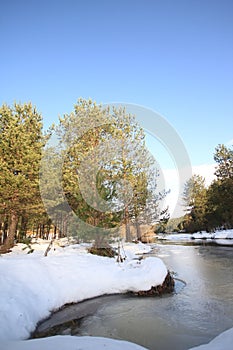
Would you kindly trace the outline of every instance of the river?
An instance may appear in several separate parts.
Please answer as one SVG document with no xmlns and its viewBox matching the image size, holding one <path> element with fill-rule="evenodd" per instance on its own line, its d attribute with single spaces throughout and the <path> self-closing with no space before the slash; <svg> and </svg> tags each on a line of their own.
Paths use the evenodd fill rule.
<svg viewBox="0 0 233 350">
<path fill-rule="evenodd" d="M 198 245 L 192 246 L 168 244 L 155 246 L 152 255 L 159 257 L 164 261 L 169 270 L 173 272 L 176 279 L 176 290 L 174 294 L 161 297 L 133 297 L 122 295 L 106 296 L 91 300 L 75 305 L 69 306 L 53 315 L 49 320 L 40 326 L 41 330 L 63 323 L 62 334 L 102 336 L 132 341 L 153 350 L 185 350 L 191 347 L 208 342 L 217 335 L 227 329 L 233 327 L 233 247 Z M 55 334 L 60 334 L 62 329 L 58 327 Z M 74 320 L 71 328 L 70 319 Z"/>
</svg>

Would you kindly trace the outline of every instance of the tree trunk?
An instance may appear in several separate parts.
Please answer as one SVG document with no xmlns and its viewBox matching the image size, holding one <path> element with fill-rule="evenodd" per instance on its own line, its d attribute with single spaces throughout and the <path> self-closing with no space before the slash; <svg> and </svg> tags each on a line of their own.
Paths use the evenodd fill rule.
<svg viewBox="0 0 233 350">
<path fill-rule="evenodd" d="M 47 256 L 52 247 L 54 241 L 54 237 L 50 242 L 44 254 L 44 257 L 48 257 Z"/>
<path fill-rule="evenodd" d="M 40 235 L 40 225 L 39 223 L 36 227 L 36 238 L 41 238 Z"/>
<path fill-rule="evenodd" d="M 24 216 L 22 216 L 21 226 L 20 228 L 19 239 L 21 239 L 26 238 L 27 234 L 27 230 L 28 218 L 27 218 Z"/>
<path fill-rule="evenodd" d="M 137 240 L 140 241 L 141 241 L 141 230 L 139 222 L 137 217 L 135 217 L 135 223 L 137 236 Z"/>
<path fill-rule="evenodd" d="M 59 238 L 57 234 L 57 227 L 54 223 L 53 229 L 54 227 L 54 231 L 53 235 L 55 239 Z"/>
<path fill-rule="evenodd" d="M 126 238 L 126 242 L 131 242 L 132 238 L 131 237 L 130 227 L 129 216 L 128 207 L 126 207 L 125 210 L 125 222 Z"/>
<path fill-rule="evenodd" d="M 18 216 L 16 212 L 12 212 L 10 216 L 10 220 L 8 232 L 8 235 L 2 246 L 0 248 L 0 253 L 7 253 L 14 245 L 15 234 L 16 232 L 18 221 Z"/>
</svg>

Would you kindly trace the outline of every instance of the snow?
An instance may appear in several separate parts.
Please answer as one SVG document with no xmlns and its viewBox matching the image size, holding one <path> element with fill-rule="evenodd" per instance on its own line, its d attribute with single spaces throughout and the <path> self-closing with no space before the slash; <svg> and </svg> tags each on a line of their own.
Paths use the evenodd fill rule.
<svg viewBox="0 0 233 350">
<path fill-rule="evenodd" d="M 233 231 L 232 229 L 230 230 L 223 230 L 210 233 L 208 233 L 204 231 L 196 233 L 195 233 L 191 236 L 195 239 L 216 239 L 214 240 L 221 239 L 233 239 Z"/>
<path fill-rule="evenodd" d="M 17 245 L 10 254 L 2 255 L 0 259 L 0 340 L 2 345 L 4 341 L 20 340 L 28 338 L 40 320 L 48 317 L 50 313 L 67 303 L 76 302 L 106 294 L 123 293 L 129 291 L 148 290 L 153 286 L 162 284 L 167 274 L 167 269 L 162 260 L 155 257 L 149 257 L 139 261 L 136 254 L 146 252 L 150 249 L 142 244 L 126 244 L 124 253 L 129 256 L 123 263 L 117 263 L 116 259 L 97 256 L 87 253 L 87 245 L 76 244 L 62 248 L 57 244 L 52 248 L 47 257 L 43 256 L 49 242 L 37 242 L 31 246 L 36 251 L 28 255 L 24 245 Z M 17 348 L 21 346 L 28 348 L 32 344 L 27 341 L 22 343 L 12 343 L 12 347 Z M 116 344 L 110 348 L 121 348 Z M 11 347 L 8 343 L 7 349 Z"/>
<path fill-rule="evenodd" d="M 222 333 L 212 340 L 209 344 L 197 346 L 189 350 L 232 350 L 233 346 L 233 328 L 230 329 Z"/>
<path fill-rule="evenodd" d="M 172 234 L 161 234 L 163 235 L 159 234 L 155 236 L 155 237 L 161 240 L 167 240 L 178 241 L 176 240 L 181 241 L 181 240 L 185 241 L 189 240 L 191 238 L 191 234 L 184 233 L 180 233 L 174 234 L 174 233 Z"/>
<path fill-rule="evenodd" d="M 218 230 L 215 232 L 207 233 L 209 232 L 204 231 L 191 234 L 190 233 L 186 233 L 166 234 L 158 235 L 155 237 L 161 240 L 180 241 L 188 241 L 192 239 L 199 240 L 209 240 L 217 244 L 222 245 L 233 245 L 233 229 L 228 229 L 230 230 Z"/>
<path fill-rule="evenodd" d="M 54 337 L 25 341 L 11 342 L 3 342 L 1 345 L 1 350 L 42 350 L 40 349 L 47 350 L 101 350 L 105 349 L 118 350 L 142 350 L 146 348 L 124 341 L 114 340 L 105 338 L 97 337 L 89 337 L 85 336 L 81 337 L 71 336 L 56 336 Z"/>
<path fill-rule="evenodd" d="M 26 246 L 21 244 L 16 246 L 10 254 L 0 256 L 0 350 L 67 350 L 99 350 L 105 348 L 112 350 L 146 350 L 141 346 L 124 341 L 95 337 L 58 336 L 40 339 L 25 340 L 35 328 L 38 321 L 48 317 L 51 312 L 67 303 L 80 301 L 104 294 L 121 293 L 128 291 L 146 290 L 163 282 L 167 272 L 167 268 L 159 258 L 150 257 L 137 261 L 138 254 L 150 252 L 150 247 L 141 243 L 137 244 L 124 244 L 124 253 L 128 258 L 122 263 L 118 263 L 113 259 L 95 256 L 87 253 L 88 244 L 75 244 L 71 245 L 65 240 L 55 243 L 47 257 L 43 256 L 49 242 L 37 241 L 31 247 L 36 250 L 32 254 L 28 255 L 29 248 L 22 250 Z M 232 350 L 233 334 L 233 328 L 224 332 L 207 344 L 196 347 L 189 350 Z M 233 238 L 233 230 L 215 232 L 217 240 Z M 179 233 L 173 239 L 181 239 Z M 185 239 L 184 234 L 181 238 Z"/>
<path fill-rule="evenodd" d="M 23 341 L 5 341 L 1 342 L 1 350 L 45 350 L 94 350 L 103 350 L 104 348 L 114 350 L 145 350 L 147 349 L 138 345 L 127 342 L 99 337 L 91 337 L 85 336 L 81 337 L 71 336 L 55 336 L 53 337 Z M 222 333 L 215 338 L 208 344 L 197 346 L 189 350 L 232 350 L 233 332 L 233 328 Z"/>
<path fill-rule="evenodd" d="M 210 240 L 215 243 L 221 245 L 233 245 L 233 230 L 231 229 L 229 230 L 220 230 L 215 232 L 209 233 L 205 232 L 205 231 L 192 234 L 192 238 L 195 239 L 203 239 Z"/>
<path fill-rule="evenodd" d="M 122 254 L 124 257 L 124 252 L 128 259 L 133 259 L 137 258 L 137 255 L 146 254 L 150 252 L 151 250 L 151 246 L 143 244 L 144 243 L 139 242 L 135 244 L 129 243 L 124 243 Z M 115 248 L 117 248 L 117 244 L 114 244 Z"/>
</svg>

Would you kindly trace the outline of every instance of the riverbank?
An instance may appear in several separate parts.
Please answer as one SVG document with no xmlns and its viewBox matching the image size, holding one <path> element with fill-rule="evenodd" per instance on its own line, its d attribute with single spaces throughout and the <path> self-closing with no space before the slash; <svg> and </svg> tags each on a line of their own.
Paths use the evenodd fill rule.
<svg viewBox="0 0 233 350">
<path fill-rule="evenodd" d="M 2 343 L 2 350 L 46 350 L 78 350 L 76 349 L 85 350 L 103 350 L 104 348 L 114 350 L 149 350 L 139 345 L 124 341 L 110 339 L 99 337 L 92 337 L 84 336 L 80 337 L 68 336 L 57 336 L 53 337 L 34 340 Z M 232 350 L 233 328 L 222 333 L 215 338 L 208 344 L 201 345 L 197 347 L 188 350 Z"/>
<path fill-rule="evenodd" d="M 127 300 L 119 308 L 119 302 L 109 303 L 105 313 L 111 317 L 104 323 L 105 334 L 96 334 L 89 327 L 87 332 L 81 333 L 82 337 L 62 336 L 43 339 L 19 341 L 28 337 L 22 337 L 22 325 L 28 335 L 31 329 L 35 328 L 35 319 L 43 319 L 46 311 L 47 317 L 53 310 L 55 304 L 65 305 L 64 301 L 75 297 L 79 300 L 87 299 L 88 295 L 97 291 L 96 284 L 107 277 L 103 287 L 107 289 L 107 281 L 115 287 L 122 290 L 123 286 L 131 287 L 139 278 L 143 280 L 143 276 L 147 277 L 148 262 L 157 260 L 149 255 L 146 259 L 138 259 L 139 255 L 150 252 L 151 246 L 139 244 L 124 245 L 124 249 L 128 259 L 119 264 L 113 258 L 111 264 L 107 263 L 110 258 L 102 258 L 87 254 L 87 245 L 74 245 L 63 248 L 56 245 L 50 251 L 48 257 L 42 257 L 49 243 L 36 244 L 34 253 L 27 255 L 27 249 L 22 251 L 23 245 L 15 247 L 11 254 L 0 257 L 0 310 L 1 314 L 0 321 L 1 350 L 40 350 L 60 350 L 82 348 L 82 350 L 109 348 L 110 349 L 144 349 L 130 343 L 101 338 L 105 337 L 109 338 L 114 329 L 113 318 L 119 313 L 120 321 L 127 334 L 133 331 L 133 335 L 130 339 L 124 335 L 116 337 L 140 344 L 149 349 L 167 349 L 173 346 L 160 346 L 162 336 L 166 342 L 169 334 L 171 345 L 177 345 L 183 338 L 187 345 L 182 349 L 187 349 L 195 345 L 207 343 L 225 329 L 231 327 L 231 307 L 225 302 L 226 296 L 226 290 L 222 288 L 232 282 L 231 264 L 232 259 L 231 248 L 220 247 L 155 246 L 154 254 L 165 262 L 166 266 L 175 272 L 179 272 L 178 276 L 188 282 L 183 292 L 176 293 L 166 298 L 139 298 Z M 230 350 L 226 343 L 233 336 L 233 332 L 229 331 L 217 340 L 218 349 Z M 101 316 L 93 319 L 94 327 L 98 329 L 103 316 L 101 309 Z M 150 344 L 141 340 L 148 337 L 150 332 L 152 339 Z M 204 345 L 201 350 L 213 349 L 208 345 Z M 229 322 L 224 323 L 221 317 L 225 317 Z M 83 337 L 88 334 L 99 337 Z M 149 274 L 154 273 L 152 265 Z M 225 269 L 229 269 L 230 273 L 224 273 Z M 138 320 L 138 328 L 134 324 Z M 165 324 L 166 316 L 169 322 Z M 98 267 L 95 259 L 98 259 Z M 104 293 L 102 288 L 100 295 Z M 123 320 L 126 316 L 125 325 Z M 213 329 L 215 323 L 217 328 Z M 224 299 L 219 298 L 225 295 Z"/>
<path fill-rule="evenodd" d="M 161 259 L 153 257 L 138 260 L 138 254 L 149 253 L 150 247 L 140 244 L 129 244 L 124 247 L 125 260 L 119 264 L 115 258 L 100 257 L 87 253 L 88 246 L 78 244 L 62 247 L 57 244 L 52 247 L 47 258 L 43 256 L 49 242 L 38 241 L 33 247 L 34 252 L 28 255 L 24 245 L 19 245 L 13 249 L 12 253 L 0 256 L 0 274 L 1 278 L 0 301 L 1 316 L 0 321 L 0 341 L 27 339 L 34 330 L 39 321 L 48 317 L 51 312 L 68 303 L 76 302 L 107 294 L 147 291 L 154 287 L 162 285 L 168 273 L 166 266 Z"/>
<path fill-rule="evenodd" d="M 217 245 L 229 246 L 233 246 L 233 229 L 228 229 L 230 230 L 218 230 L 214 232 L 208 232 L 204 231 L 191 234 L 189 233 L 172 233 L 168 234 L 164 233 L 162 234 L 158 234 L 154 236 L 154 241 L 156 240 L 160 240 L 178 242 L 190 242 L 190 243 L 194 241 L 198 243 L 199 242 L 204 242 Z"/>
</svg>

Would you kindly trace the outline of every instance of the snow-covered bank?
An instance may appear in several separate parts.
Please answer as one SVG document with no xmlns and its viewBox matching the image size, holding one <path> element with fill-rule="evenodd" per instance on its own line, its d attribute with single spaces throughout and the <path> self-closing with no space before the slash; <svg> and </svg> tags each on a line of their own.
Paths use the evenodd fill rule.
<svg viewBox="0 0 233 350">
<path fill-rule="evenodd" d="M 186 241 L 191 239 L 191 234 L 185 233 L 170 233 L 168 234 L 164 233 L 162 234 L 158 234 L 154 237 L 160 240 L 179 241 Z"/>
<path fill-rule="evenodd" d="M 189 350 L 232 350 L 233 346 L 233 328 L 230 329 L 222 333 L 212 340 L 210 343 L 198 346 L 191 349 Z"/>
<path fill-rule="evenodd" d="M 156 236 L 155 237 L 161 240 L 178 241 L 188 241 L 192 239 L 195 240 L 208 240 L 220 245 L 233 245 L 233 230 L 231 229 L 229 230 L 223 230 L 209 233 L 204 231 L 191 234 L 189 233 L 184 233 L 164 234 L 160 234 Z"/>
<path fill-rule="evenodd" d="M 223 231 L 219 231 L 208 233 L 204 231 L 192 234 L 192 238 L 195 239 L 229 239 L 233 239 L 233 230 L 221 230 Z"/>
<path fill-rule="evenodd" d="M 140 350 L 145 348 L 131 343 L 101 338 L 86 337 L 57 336 L 44 339 L 28 340 L 19 340 L 26 337 L 24 333 L 29 334 L 30 330 L 35 327 L 36 320 L 46 317 L 55 308 L 73 299 L 78 301 L 91 296 L 105 293 L 113 287 L 118 292 L 138 283 L 141 290 L 144 278 L 151 278 L 154 285 L 155 279 L 152 274 L 158 276 L 155 267 L 157 259 L 147 258 L 140 261 L 134 259 L 136 255 L 150 250 L 149 246 L 141 244 L 124 244 L 124 251 L 129 258 L 121 264 L 116 263 L 114 259 L 103 258 L 87 254 L 87 245 L 74 245 L 63 248 L 56 245 L 49 253 L 48 257 L 44 258 L 43 254 L 49 242 L 41 242 L 32 246 L 35 250 L 34 254 L 27 255 L 27 249 L 22 251 L 23 246 L 19 245 L 13 249 L 12 253 L 0 257 L 0 350 L 54 350 L 79 349 L 85 350 L 106 348 L 110 350 Z M 233 339 L 233 329 L 224 333 L 208 344 L 196 349 L 200 350 L 230 350 Z M 157 266 L 160 271 L 164 265 L 161 261 Z M 165 267 L 164 274 L 168 271 Z M 146 270 L 151 267 L 151 271 Z"/>
<path fill-rule="evenodd" d="M 24 341 L 5 341 L 1 342 L 1 350 L 68 350 L 78 350 L 76 349 L 85 350 L 103 350 L 104 348 L 114 350 L 146 350 L 146 348 L 140 346 L 129 342 L 110 339 L 106 338 L 85 336 L 81 337 L 73 336 L 57 336 L 53 337 Z M 232 350 L 233 334 L 233 328 L 222 333 L 212 340 L 210 343 L 198 346 L 189 350 Z"/>
<path fill-rule="evenodd" d="M 64 350 L 101 350 L 105 349 L 118 350 L 145 350 L 145 348 L 135 344 L 129 342 L 110 339 L 98 337 L 90 337 L 82 336 L 84 337 L 68 336 L 57 336 L 53 337 L 24 341 L 19 341 L 3 342 L 1 345 L 1 350 Z"/>
<path fill-rule="evenodd" d="M 123 293 L 130 291 L 148 290 L 153 286 L 162 284 L 167 274 L 167 268 L 159 258 L 149 257 L 140 261 L 132 259 L 128 259 L 120 264 L 114 259 L 95 256 L 87 253 L 85 246 L 76 245 L 63 248 L 56 247 L 56 250 L 51 250 L 48 257 L 43 257 L 41 245 L 33 245 L 36 251 L 29 255 L 22 251 L 22 247 L 15 248 L 12 253 L 0 257 L 0 341 L 26 339 L 35 328 L 37 322 L 48 316 L 52 310 L 57 309 L 66 303 L 77 302 L 104 294 Z M 146 246 L 134 244 L 130 248 L 126 246 L 126 255 L 128 250 L 133 258 L 134 252 L 138 252 Z"/>
</svg>

